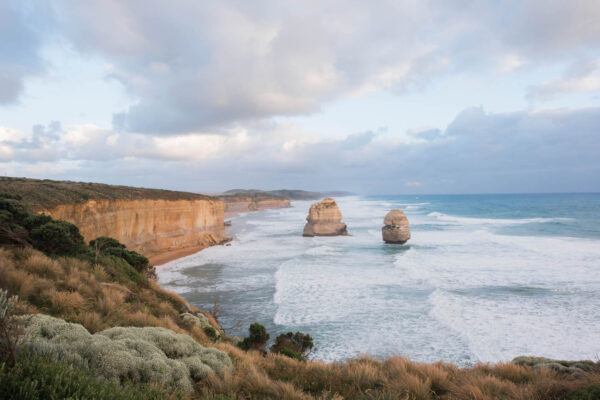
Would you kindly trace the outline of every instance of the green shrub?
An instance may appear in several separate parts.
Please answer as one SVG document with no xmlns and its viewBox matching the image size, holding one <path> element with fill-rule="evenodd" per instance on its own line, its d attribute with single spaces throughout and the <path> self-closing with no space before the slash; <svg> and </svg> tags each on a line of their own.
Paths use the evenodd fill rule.
<svg viewBox="0 0 600 400">
<path fill-rule="evenodd" d="M 307 356 L 314 347 L 313 339 L 310 335 L 299 332 L 293 333 L 288 331 L 288 333 L 279 335 L 275 340 L 275 342 L 270 351 L 274 353 L 280 353 L 289 357 L 297 359 L 301 361 L 305 361 Z"/>
<path fill-rule="evenodd" d="M 0 198 L 6 199 L 21 200 L 22 200 L 22 196 L 20 194 L 4 192 L 0 192 Z"/>
<path fill-rule="evenodd" d="M 33 242 L 35 248 L 47 254 L 54 255 L 76 255 L 86 251 L 86 247 L 84 243 L 83 236 L 79 233 L 79 229 L 74 225 L 65 221 L 53 220 L 37 227 L 30 231 L 30 236 Z"/>
<path fill-rule="evenodd" d="M 12 368 L 0 367 L 0 398 L 10 400 L 82 399 L 113 400 L 138 400 L 155 400 L 173 398 L 165 391 L 157 388 L 147 387 L 134 387 L 126 384 L 122 385 L 93 375 L 88 371 L 75 368 L 64 362 L 59 362 L 32 355 L 24 354 L 19 358 L 19 362 Z"/>
<path fill-rule="evenodd" d="M 586 388 L 580 389 L 572 392 L 567 396 L 567 400 L 596 400 L 600 399 L 600 384 L 592 384 Z"/>
<path fill-rule="evenodd" d="M 246 350 L 254 349 L 264 351 L 265 346 L 270 337 L 270 336 L 266 331 L 265 327 L 257 322 L 251 324 L 249 328 L 249 336 L 243 339 L 238 345 L 241 349 Z"/>
<path fill-rule="evenodd" d="M 284 347 L 278 352 L 281 354 L 293 359 L 295 359 L 303 362 L 307 359 L 298 352 L 293 350 L 286 347 Z"/>
<path fill-rule="evenodd" d="M 204 332 L 207 336 L 209 338 L 213 341 L 217 341 L 219 337 L 215 328 L 211 326 L 205 326 L 203 329 Z"/>
<path fill-rule="evenodd" d="M 22 225 L 29 230 L 39 227 L 54 220 L 50 216 L 43 214 L 29 214 L 24 217 L 22 221 Z"/>
<path fill-rule="evenodd" d="M 113 238 L 102 236 L 90 241 L 89 245 L 95 252 L 96 260 L 100 254 L 106 254 L 121 258 L 130 264 L 137 272 L 145 273 L 149 267 L 149 262 L 148 258 L 134 251 L 127 250 L 125 245 Z"/>
<path fill-rule="evenodd" d="M 102 236 L 90 241 L 89 245 L 94 248 L 99 248 L 100 251 L 105 250 L 111 248 L 119 248 L 124 249 L 126 246 L 122 244 L 117 240 L 110 237 Z"/>
<path fill-rule="evenodd" d="M 62 360 L 76 367 L 92 369 L 105 378 L 120 382 L 128 381 L 137 384 L 156 384 L 187 393 L 193 391 L 192 382 L 206 378 L 208 374 L 228 372 L 232 370 L 232 363 L 227 354 L 219 350 L 202 346 L 189 336 L 176 333 L 168 329 L 155 327 L 138 328 L 134 327 L 115 327 L 92 335 L 83 326 L 45 315 L 38 314 L 30 317 L 26 324 L 26 332 L 29 342 L 22 345 L 20 351 L 29 352 L 55 360 Z"/>
<path fill-rule="evenodd" d="M 128 262 L 131 266 L 139 272 L 144 272 L 148 268 L 149 264 L 148 258 L 136 252 L 118 248 L 111 248 L 107 250 L 108 254 L 121 258 Z"/>
<path fill-rule="evenodd" d="M 5 210 L 9 212 L 16 217 L 15 219 L 19 220 L 23 218 L 27 214 L 24 208 L 20 202 L 16 199 L 4 198 L 0 198 L 0 210 Z"/>
<path fill-rule="evenodd" d="M 107 273 L 120 283 L 134 283 L 141 286 L 148 286 L 148 281 L 141 273 L 137 271 L 128 263 L 122 258 L 109 255 L 103 255 L 99 261 L 99 262 Z"/>
</svg>

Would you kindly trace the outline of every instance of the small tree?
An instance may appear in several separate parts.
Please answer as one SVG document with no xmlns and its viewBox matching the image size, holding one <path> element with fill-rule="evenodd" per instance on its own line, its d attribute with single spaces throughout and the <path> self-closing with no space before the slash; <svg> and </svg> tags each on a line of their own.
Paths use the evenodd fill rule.
<svg viewBox="0 0 600 400">
<path fill-rule="evenodd" d="M 280 334 L 275 340 L 275 344 L 269 349 L 273 353 L 279 353 L 298 360 L 301 361 L 305 361 L 307 356 L 309 355 L 314 346 L 313 339 L 309 334 L 305 334 L 301 332 L 292 333 L 291 331 L 286 334 Z"/>
<path fill-rule="evenodd" d="M 264 352 L 266 344 L 270 337 L 270 336 L 266 331 L 265 327 L 259 323 L 255 322 L 249 326 L 249 336 L 243 339 L 243 341 L 239 343 L 239 347 L 244 350 L 249 350 L 251 349 L 260 350 Z"/>
<path fill-rule="evenodd" d="M 220 322 L 218 321 L 221 316 L 221 309 L 219 303 L 219 299 L 220 298 L 216 297 L 213 302 L 213 306 L 212 307 L 208 312 L 215 320 L 215 321 Z"/>
</svg>

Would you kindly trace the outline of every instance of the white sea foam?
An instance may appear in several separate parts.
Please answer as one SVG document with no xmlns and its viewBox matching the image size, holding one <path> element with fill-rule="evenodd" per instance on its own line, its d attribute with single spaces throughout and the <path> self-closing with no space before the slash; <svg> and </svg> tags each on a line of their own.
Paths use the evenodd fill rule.
<svg viewBox="0 0 600 400">
<path fill-rule="evenodd" d="M 480 225 L 484 224 L 489 225 L 514 225 L 534 223 L 563 222 L 573 221 L 571 218 L 531 218 L 513 219 L 491 218 L 460 217 L 447 215 L 439 212 L 432 212 L 427 215 L 442 221 L 454 223 L 462 225 Z"/>
<path fill-rule="evenodd" d="M 236 239 L 230 247 L 214 247 L 165 265 L 159 271 L 160 283 L 193 298 L 197 293 L 237 299 L 223 319 L 231 325 L 238 319 L 263 322 L 273 335 L 292 330 L 310 331 L 319 349 L 315 356 L 327 360 L 341 359 L 367 353 L 379 356 L 402 354 L 420 361 L 450 360 L 462 364 L 484 361 L 507 360 L 522 353 L 569 359 L 593 358 L 600 353 L 600 301 L 599 240 L 549 236 L 499 234 L 494 229 L 535 223 L 570 222 L 562 218 L 534 218 L 514 219 L 468 218 L 410 208 L 401 202 L 365 200 L 354 197 L 337 199 L 352 237 L 303 238 L 301 234 L 310 201 L 293 203 L 293 207 L 237 217 L 233 220 Z M 391 207 L 404 207 L 413 228 L 411 240 L 404 246 L 384 245 L 380 237 L 383 218 Z M 233 334 L 244 334 L 246 327 Z M 420 207 L 433 206 L 423 202 Z"/>
</svg>

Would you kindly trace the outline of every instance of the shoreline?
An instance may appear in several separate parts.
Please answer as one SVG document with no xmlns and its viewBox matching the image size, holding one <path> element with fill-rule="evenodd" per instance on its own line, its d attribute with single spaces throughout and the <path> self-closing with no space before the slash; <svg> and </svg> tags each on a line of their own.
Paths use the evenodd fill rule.
<svg viewBox="0 0 600 400">
<path fill-rule="evenodd" d="M 151 257 L 148 257 L 150 266 L 158 267 L 175 260 L 181 258 L 194 254 L 212 246 L 221 245 L 225 243 L 219 243 L 217 244 L 200 246 L 190 247 L 179 249 L 171 250 L 159 253 Z M 255 210 L 237 211 L 231 211 L 223 216 L 225 221 L 226 221 L 241 214 L 266 211 L 268 210 L 282 208 L 292 208 L 291 204 L 283 207 L 272 207 L 260 208 Z"/>
<path fill-rule="evenodd" d="M 159 267 L 167 263 L 175 260 L 181 258 L 194 254 L 211 246 L 196 246 L 194 247 L 188 247 L 180 249 L 172 250 L 160 253 L 151 257 L 148 257 L 150 265 L 155 267 Z"/>
</svg>

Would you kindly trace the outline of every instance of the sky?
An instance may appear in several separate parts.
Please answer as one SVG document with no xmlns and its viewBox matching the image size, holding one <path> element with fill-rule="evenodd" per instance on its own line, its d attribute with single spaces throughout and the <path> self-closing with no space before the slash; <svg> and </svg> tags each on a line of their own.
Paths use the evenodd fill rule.
<svg viewBox="0 0 600 400">
<path fill-rule="evenodd" d="M 365 194 L 600 192 L 600 3 L 596 0 L 456 0 L 356 1 L 348 0 L 256 1 L 60 0 L 0 0 L 0 175 L 97 182 L 213 193 L 234 188 L 344 190 Z"/>
</svg>

